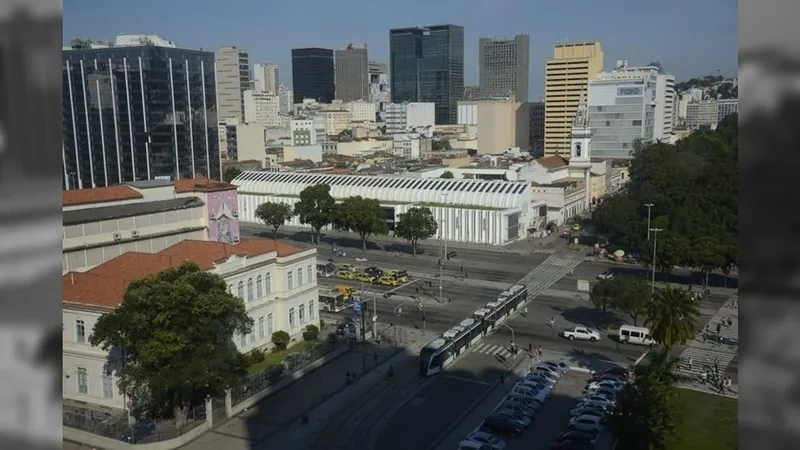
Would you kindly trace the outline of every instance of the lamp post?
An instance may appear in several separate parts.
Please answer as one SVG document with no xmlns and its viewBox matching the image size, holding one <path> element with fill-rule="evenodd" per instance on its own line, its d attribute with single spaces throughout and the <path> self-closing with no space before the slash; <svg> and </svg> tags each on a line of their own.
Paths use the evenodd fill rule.
<svg viewBox="0 0 800 450">
<path fill-rule="evenodd" d="M 655 287 L 656 263 L 657 238 L 658 233 L 664 229 L 656 228 L 648 228 L 648 232 L 653 232 L 654 240 L 653 238 L 654 243 L 653 248 L 652 274 L 651 293 L 651 297 L 654 293 Z"/>
<path fill-rule="evenodd" d="M 649 203 L 644 205 L 648 208 L 647 225 L 648 230 L 647 235 L 647 239 L 649 242 L 650 238 L 650 231 L 651 231 L 650 227 L 651 223 L 651 208 L 656 205 Z"/>
<path fill-rule="evenodd" d="M 444 199 L 443 203 L 444 205 L 443 211 L 444 217 L 442 220 L 442 232 L 443 250 L 443 254 L 439 261 L 439 302 L 443 304 L 443 268 L 444 262 L 447 258 L 448 253 L 447 248 L 446 228 L 447 220 L 446 222 L 447 201 L 449 193 L 443 191 L 442 195 Z"/>
<path fill-rule="evenodd" d="M 377 305 L 376 294 L 373 290 L 373 304 L 372 325 L 373 339 L 377 339 L 377 326 L 376 322 L 377 318 Z M 359 264 L 359 269 L 362 270 L 368 260 L 367 258 L 354 258 Z M 364 289 L 364 282 L 362 279 L 361 284 L 362 299 L 363 297 L 365 300 L 365 295 L 363 295 Z"/>
</svg>

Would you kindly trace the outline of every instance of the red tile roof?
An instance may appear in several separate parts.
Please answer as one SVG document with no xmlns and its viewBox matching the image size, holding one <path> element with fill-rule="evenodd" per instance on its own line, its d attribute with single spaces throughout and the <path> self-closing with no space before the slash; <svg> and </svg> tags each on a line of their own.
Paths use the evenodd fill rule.
<svg viewBox="0 0 800 450">
<path fill-rule="evenodd" d="M 196 177 L 198 178 L 178 180 L 174 182 L 175 192 L 179 193 L 198 192 L 207 192 L 222 191 L 236 189 L 237 187 L 231 184 L 215 180 L 211 180 L 201 176 Z"/>
<path fill-rule="evenodd" d="M 162 271 L 169 268 L 178 266 L 185 260 L 196 262 L 203 270 L 209 270 L 214 267 L 214 263 L 222 261 L 233 255 L 252 256 L 273 252 L 282 257 L 298 253 L 304 250 L 292 245 L 267 239 L 248 239 L 234 245 L 208 241 L 184 240 L 155 254 L 136 252 L 127 252 L 84 273 L 70 272 L 62 277 L 63 302 L 108 308 L 118 307 L 130 282 Z"/>
<path fill-rule="evenodd" d="M 124 185 L 116 185 L 105 187 L 63 191 L 63 206 L 69 206 L 99 203 L 111 202 L 127 200 L 142 199 L 143 195 L 131 187 Z"/>
<path fill-rule="evenodd" d="M 549 170 L 560 168 L 568 165 L 568 161 L 560 156 L 552 156 L 542 157 L 535 160 L 544 167 Z"/>
</svg>

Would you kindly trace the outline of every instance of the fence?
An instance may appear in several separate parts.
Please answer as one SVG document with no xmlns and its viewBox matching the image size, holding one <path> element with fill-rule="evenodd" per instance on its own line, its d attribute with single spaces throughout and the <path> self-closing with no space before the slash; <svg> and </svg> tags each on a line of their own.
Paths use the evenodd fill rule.
<svg viewBox="0 0 800 450">
<path fill-rule="evenodd" d="M 273 366 L 269 367 L 262 372 L 250 375 L 240 386 L 231 389 L 231 404 L 234 406 L 280 381 L 289 375 L 306 367 L 318 359 L 323 357 L 328 354 L 346 344 L 339 342 L 335 343 L 324 341 L 326 342 L 319 342 L 310 349 L 306 351 L 294 352 L 290 353 L 279 362 Z"/>
<path fill-rule="evenodd" d="M 143 444 L 173 439 L 185 433 L 206 421 L 206 414 L 205 405 L 200 405 L 189 409 L 187 421 L 178 428 L 174 419 L 154 420 L 147 419 L 139 421 L 132 425 L 128 423 L 127 413 L 118 414 L 100 411 L 78 405 L 63 405 L 63 425 L 69 427 L 87 431 L 91 433 L 129 443 Z"/>
</svg>

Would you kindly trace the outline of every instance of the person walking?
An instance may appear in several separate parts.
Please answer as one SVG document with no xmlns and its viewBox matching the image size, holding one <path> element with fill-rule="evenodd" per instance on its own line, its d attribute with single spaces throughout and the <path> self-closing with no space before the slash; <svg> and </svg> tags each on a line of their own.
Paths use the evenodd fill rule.
<svg viewBox="0 0 800 450">
<path fill-rule="evenodd" d="M 728 327 L 729 328 L 731 327 L 733 323 L 733 320 L 729 315 L 728 319 L 728 323 L 727 321 Z"/>
<path fill-rule="evenodd" d="M 543 357 L 543 350 L 541 344 L 538 349 L 538 354 L 540 358 Z"/>
<path fill-rule="evenodd" d="M 531 341 L 528 346 L 528 350 L 531 355 L 533 355 L 533 344 Z"/>
<path fill-rule="evenodd" d="M 499 378 L 500 380 L 501 385 L 504 385 L 505 381 L 505 374 L 503 373 L 501 373 Z"/>
<path fill-rule="evenodd" d="M 554 328 L 554 324 L 555 320 L 554 317 L 551 317 L 549 320 L 549 326 L 552 328 Z"/>
<path fill-rule="evenodd" d="M 690 357 L 688 360 L 688 371 L 691 372 L 693 368 L 693 359 Z"/>
<path fill-rule="evenodd" d="M 523 315 L 526 316 L 528 315 L 528 307 L 526 306 L 523 311 Z"/>
</svg>

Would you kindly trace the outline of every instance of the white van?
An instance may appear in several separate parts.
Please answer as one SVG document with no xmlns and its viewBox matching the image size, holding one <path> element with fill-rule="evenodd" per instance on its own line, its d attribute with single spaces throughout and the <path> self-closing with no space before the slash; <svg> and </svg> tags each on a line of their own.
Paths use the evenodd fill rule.
<svg viewBox="0 0 800 450">
<path fill-rule="evenodd" d="M 622 325 L 619 330 L 618 337 L 619 342 L 640 345 L 650 346 L 655 344 L 655 343 L 650 334 L 650 329 L 643 327 L 638 327 L 626 325 Z"/>
</svg>

